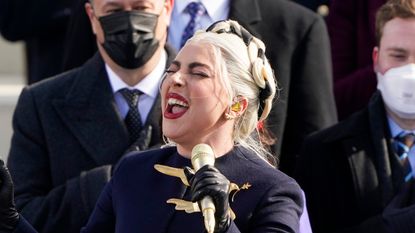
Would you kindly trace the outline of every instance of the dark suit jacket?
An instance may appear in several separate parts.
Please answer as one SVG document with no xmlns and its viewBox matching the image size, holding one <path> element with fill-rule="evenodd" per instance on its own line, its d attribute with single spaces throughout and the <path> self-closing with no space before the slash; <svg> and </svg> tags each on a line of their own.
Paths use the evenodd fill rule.
<svg viewBox="0 0 415 233">
<path fill-rule="evenodd" d="M 295 177 L 305 192 L 307 201 L 307 206 L 312 227 L 315 233 L 330 232 L 367 232 L 380 233 L 385 231 L 380 216 L 383 210 L 400 188 L 404 179 L 401 165 L 397 156 L 390 148 L 390 134 L 381 95 L 377 92 L 373 97 L 368 107 L 362 111 L 355 114 L 346 120 L 332 127 L 310 136 L 305 140 L 305 144 L 300 157 Z"/>
<path fill-rule="evenodd" d="M 277 138 L 277 143 L 273 145 L 272 149 L 280 158 L 280 169 L 289 175 L 293 174 L 296 158 L 305 136 L 312 132 L 329 126 L 336 123 L 337 119 L 332 88 L 332 83 L 329 42 L 324 20 L 319 16 L 309 10 L 289 1 L 279 0 L 234 0 L 231 5 L 230 18 L 238 21 L 252 33 L 263 41 L 267 47 L 266 54 L 274 68 L 281 92 L 280 97 L 275 103 L 267 121 L 268 127 Z"/>
<path fill-rule="evenodd" d="M 334 81 L 334 90 L 339 119 L 343 119 L 355 112 L 366 107 L 372 94 L 376 91 L 376 76 L 373 70 L 372 55 L 373 48 L 376 44 L 375 37 L 375 14 L 379 7 L 387 1 L 385 0 L 331 0 L 330 13 L 327 18 L 327 22 L 331 45 L 333 65 Z"/>
<path fill-rule="evenodd" d="M 331 0 L 293 0 L 293 1 L 306 7 L 314 11 L 316 11 L 317 10 L 319 6 L 324 5 L 329 6 Z"/>
<path fill-rule="evenodd" d="M 277 143 L 271 146 L 277 157 L 281 155 L 279 168 L 289 175 L 293 173 L 296 158 L 301 144 L 305 136 L 312 132 L 329 126 L 337 122 L 337 118 L 332 87 L 332 81 L 329 42 L 324 20 L 316 14 L 296 4 L 286 0 L 232 0 L 230 8 L 230 18 L 236 20 L 256 36 L 264 41 L 267 47 L 266 53 L 276 74 L 281 90 L 280 100 L 276 101 L 268 122 L 268 127 L 277 138 Z M 67 46 L 69 54 L 66 55 L 67 67 L 74 67 L 89 56 L 86 52 L 95 50 L 90 46 L 95 46 L 95 40 L 92 35 L 86 14 L 82 12 L 83 15 L 73 16 L 73 22 L 78 21 L 73 28 L 72 32 L 67 35 L 73 37 L 69 40 L 72 44 Z M 81 17 L 85 18 L 83 23 L 79 22 Z M 84 4 L 85 0 L 78 0 Z M 93 41 L 88 44 L 84 41 Z"/>
<path fill-rule="evenodd" d="M 80 228 L 84 226 L 95 205 L 97 199 L 102 189 L 109 179 L 112 165 L 119 159 L 129 146 L 127 130 L 114 102 L 112 91 L 102 58 L 97 54 L 82 67 L 68 72 L 28 87 L 23 90 L 20 97 L 14 114 L 13 123 L 14 132 L 8 159 L 8 164 L 15 186 L 16 205 L 24 217 L 37 229 L 43 233 L 50 233 L 79 232 Z M 145 124 L 150 124 L 153 128 L 150 146 L 161 143 L 160 116 L 160 101 L 157 100 Z M 169 59 L 175 56 L 169 49 Z"/>
</svg>

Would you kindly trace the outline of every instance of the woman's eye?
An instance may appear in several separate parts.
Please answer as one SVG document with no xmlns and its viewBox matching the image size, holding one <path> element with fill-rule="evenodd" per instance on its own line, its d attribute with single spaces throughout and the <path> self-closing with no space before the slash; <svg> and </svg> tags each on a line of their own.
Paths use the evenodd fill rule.
<svg viewBox="0 0 415 233">
<path fill-rule="evenodd" d="M 197 76 L 205 78 L 209 77 L 210 76 L 203 72 L 192 72 L 191 75 L 193 76 Z"/>
</svg>

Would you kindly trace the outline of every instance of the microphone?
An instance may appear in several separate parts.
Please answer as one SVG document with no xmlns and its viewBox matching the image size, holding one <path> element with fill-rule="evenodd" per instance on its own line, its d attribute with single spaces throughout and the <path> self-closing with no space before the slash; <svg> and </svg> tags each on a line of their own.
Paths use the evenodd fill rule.
<svg viewBox="0 0 415 233">
<path fill-rule="evenodd" d="M 212 149 L 209 145 L 205 144 L 198 144 L 192 149 L 191 158 L 192 165 L 195 171 L 198 171 L 202 167 L 206 165 L 214 165 L 215 161 L 214 153 Z M 212 198 L 206 195 L 200 202 L 201 210 L 203 214 L 205 227 L 208 233 L 213 233 L 215 228 L 215 219 L 214 215 L 215 211 L 215 207 Z"/>
</svg>

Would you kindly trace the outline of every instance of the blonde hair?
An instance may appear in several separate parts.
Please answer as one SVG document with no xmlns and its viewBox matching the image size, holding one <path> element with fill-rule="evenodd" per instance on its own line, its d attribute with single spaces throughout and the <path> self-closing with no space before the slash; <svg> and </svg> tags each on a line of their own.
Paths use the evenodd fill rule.
<svg viewBox="0 0 415 233">
<path fill-rule="evenodd" d="M 235 21 L 229 20 L 218 22 L 214 24 L 206 31 L 199 31 L 186 43 L 206 43 L 211 45 L 215 49 L 220 71 L 224 85 L 227 90 L 230 97 L 229 102 L 230 107 L 233 100 L 239 96 L 247 97 L 248 103 L 248 107 L 244 113 L 235 120 L 235 125 L 233 135 L 234 143 L 240 145 L 253 151 L 258 155 L 266 159 L 274 157 L 261 142 L 259 133 L 257 129 L 258 122 L 264 121 L 270 113 L 272 107 L 272 103 L 277 91 L 276 81 L 271 67 L 265 55 L 265 46 L 262 41 L 254 37 L 245 29 Z"/>
</svg>

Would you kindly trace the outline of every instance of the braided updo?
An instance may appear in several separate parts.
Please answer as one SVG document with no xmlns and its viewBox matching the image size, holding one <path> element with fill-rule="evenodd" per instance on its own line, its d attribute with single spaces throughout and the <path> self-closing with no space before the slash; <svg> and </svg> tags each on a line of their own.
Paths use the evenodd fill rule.
<svg viewBox="0 0 415 233">
<path fill-rule="evenodd" d="M 269 157 L 269 153 L 258 139 L 258 134 L 252 134 L 257 128 L 258 122 L 265 121 L 271 110 L 273 100 L 276 94 L 276 81 L 270 65 L 265 55 L 265 46 L 263 42 L 252 35 L 245 29 L 235 21 L 229 20 L 216 22 L 205 31 L 199 31 L 186 43 L 201 43 L 211 45 L 215 51 L 216 59 L 220 68 L 219 72 L 223 79 L 223 83 L 228 91 L 230 97 L 229 102 L 229 107 L 238 95 L 247 98 L 248 102 L 248 106 L 243 115 L 236 119 L 233 135 L 233 139 L 235 143 L 252 150 L 259 155 Z"/>
</svg>

